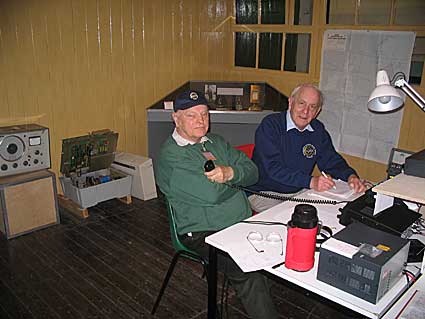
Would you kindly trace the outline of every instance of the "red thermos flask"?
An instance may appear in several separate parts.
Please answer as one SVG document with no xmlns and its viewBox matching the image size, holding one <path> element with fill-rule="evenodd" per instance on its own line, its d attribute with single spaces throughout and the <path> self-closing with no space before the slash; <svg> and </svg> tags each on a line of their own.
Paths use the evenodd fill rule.
<svg viewBox="0 0 425 319">
<path fill-rule="evenodd" d="M 288 224 L 287 234 L 286 251 L 285 265 L 288 269 L 292 269 L 298 271 L 308 271 L 314 266 L 314 256 L 316 244 L 316 238 L 318 227 L 318 220 L 317 211 L 314 206 L 307 204 L 299 204 L 295 206 L 291 219 Z"/>
</svg>

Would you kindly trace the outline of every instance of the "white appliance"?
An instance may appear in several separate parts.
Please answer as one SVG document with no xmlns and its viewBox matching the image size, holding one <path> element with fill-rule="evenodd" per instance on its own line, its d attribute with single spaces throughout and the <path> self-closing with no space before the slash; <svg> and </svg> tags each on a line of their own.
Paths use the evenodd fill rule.
<svg viewBox="0 0 425 319">
<path fill-rule="evenodd" d="M 132 180 L 131 195 L 142 200 L 149 200 L 157 197 L 157 193 L 154 175 L 152 159 L 135 154 L 120 152 L 116 152 L 114 161 L 110 166 L 125 173 L 132 176 Z"/>
</svg>

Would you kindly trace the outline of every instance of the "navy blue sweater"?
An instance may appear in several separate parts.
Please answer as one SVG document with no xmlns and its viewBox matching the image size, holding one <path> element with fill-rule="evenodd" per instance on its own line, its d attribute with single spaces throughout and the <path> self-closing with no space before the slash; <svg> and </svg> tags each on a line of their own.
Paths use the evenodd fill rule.
<svg viewBox="0 0 425 319">
<path fill-rule="evenodd" d="M 312 172 L 316 163 L 319 169 L 329 174 L 334 178 L 338 178 L 346 181 L 351 174 L 357 174 L 336 151 L 333 146 L 330 136 L 320 121 L 315 119 L 310 124 L 315 132 L 305 130 L 301 132 L 296 129 L 286 130 L 286 112 L 280 113 L 272 114 L 265 117 L 257 129 L 255 137 L 255 147 L 253 155 L 253 159 L 259 170 L 259 182 L 250 188 L 256 191 L 273 191 L 285 193 L 292 193 L 304 188 L 309 188 Z"/>
</svg>

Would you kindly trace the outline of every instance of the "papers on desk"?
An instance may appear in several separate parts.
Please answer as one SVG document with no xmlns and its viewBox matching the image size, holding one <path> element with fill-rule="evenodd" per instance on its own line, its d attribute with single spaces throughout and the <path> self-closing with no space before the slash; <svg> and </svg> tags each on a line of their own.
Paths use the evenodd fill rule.
<svg viewBox="0 0 425 319">
<path fill-rule="evenodd" d="M 231 242 L 228 247 L 227 252 L 244 272 L 249 272 L 258 270 L 275 265 L 284 261 L 285 248 L 282 240 L 273 240 L 271 241 L 266 239 L 269 234 L 277 234 L 282 239 L 283 234 L 282 230 L 285 226 L 269 226 L 239 223 L 241 224 L 234 225 L 239 229 L 234 231 L 240 234 L 240 238 Z M 254 231 L 262 234 L 262 240 L 251 240 L 251 244 L 247 238 L 249 233 Z"/>
<path fill-rule="evenodd" d="M 424 291 L 416 290 L 412 296 L 407 302 L 406 304 L 398 315 L 397 318 L 404 319 L 422 319 L 424 318 L 425 308 L 425 293 Z"/>
<path fill-rule="evenodd" d="M 318 192 L 311 189 L 304 193 L 306 195 L 310 195 L 313 197 L 318 197 L 322 199 L 332 200 L 339 201 L 351 201 L 355 199 L 362 194 L 355 193 L 354 190 L 349 187 L 348 183 L 341 180 L 334 180 L 336 187 L 322 192 Z"/>
</svg>

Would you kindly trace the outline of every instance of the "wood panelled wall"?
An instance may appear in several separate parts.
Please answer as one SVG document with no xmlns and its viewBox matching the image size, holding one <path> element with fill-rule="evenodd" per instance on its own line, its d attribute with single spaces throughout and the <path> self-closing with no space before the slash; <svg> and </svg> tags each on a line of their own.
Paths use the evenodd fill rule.
<svg viewBox="0 0 425 319">
<path fill-rule="evenodd" d="M 146 108 L 180 85 L 189 80 L 265 81 L 288 95 L 298 83 L 306 82 L 318 83 L 320 78 L 321 43 L 323 32 L 331 28 L 324 23 L 326 0 L 314 1 L 313 27 L 295 26 L 276 27 L 279 32 L 308 32 L 312 34 L 310 73 L 306 74 L 265 70 L 254 70 L 233 67 L 233 32 L 242 26 L 234 25 L 234 0 L 11 0 L 0 0 L 0 126 L 27 123 L 37 123 L 50 128 L 52 169 L 59 174 L 61 139 L 85 134 L 94 130 L 109 128 L 119 133 L 119 150 L 145 155 L 147 151 Z M 425 149 L 425 115 L 411 101 L 407 101 L 402 125 L 399 147 L 413 150 Z M 385 165 L 357 158 L 345 156 L 363 177 L 376 181 L 385 177 Z M 416 31 L 425 36 L 425 26 L 412 28 L 404 27 L 396 30 Z M 384 27 L 365 27 L 339 26 L 336 28 L 369 29 L 389 29 Z M 421 87 L 421 94 L 425 93 L 425 83 Z M 293 4 L 293 0 L 287 0 L 290 8 Z"/>
<path fill-rule="evenodd" d="M 58 174 L 60 163 L 61 141 L 65 138 L 86 134 L 90 131 L 109 128 L 119 133 L 119 150 L 147 155 L 146 108 L 171 91 L 191 79 L 221 79 L 228 68 L 232 43 L 229 21 L 231 2 L 224 0 L 21 0 L 0 0 L 0 126 L 28 123 L 37 123 L 50 128 L 52 169 Z"/>
</svg>

